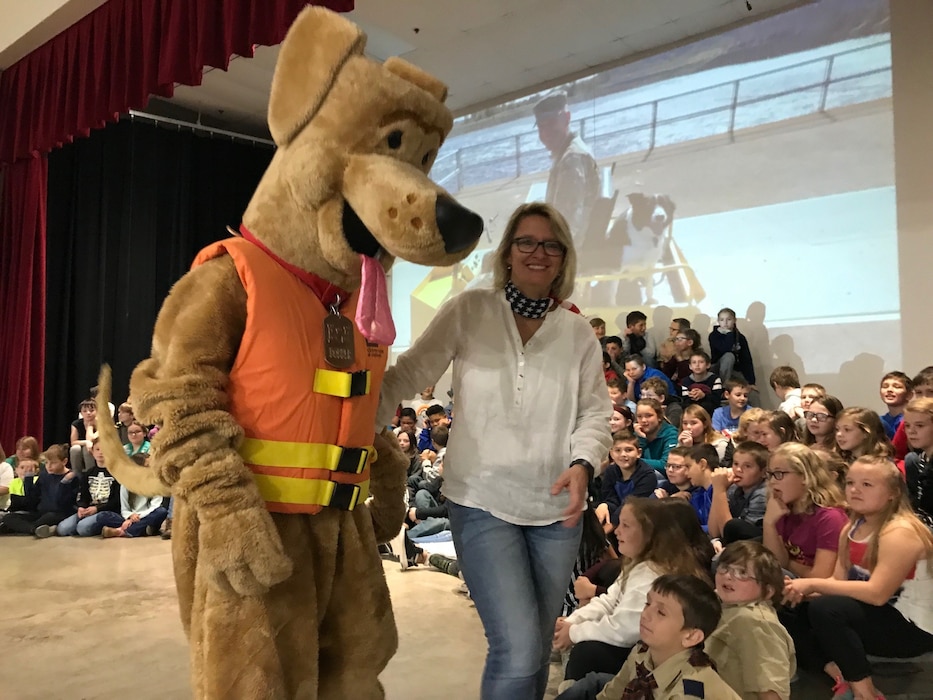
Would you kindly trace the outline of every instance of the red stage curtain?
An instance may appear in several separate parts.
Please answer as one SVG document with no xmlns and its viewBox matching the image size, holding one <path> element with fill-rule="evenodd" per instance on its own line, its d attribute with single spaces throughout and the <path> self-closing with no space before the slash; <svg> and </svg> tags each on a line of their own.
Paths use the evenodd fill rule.
<svg viewBox="0 0 933 700">
<path fill-rule="evenodd" d="M 352 0 L 157 0 L 111 0 L 0 74 L 0 163 L 5 164 L 0 206 L 0 351 L 0 442 L 9 453 L 16 438 L 28 432 L 42 441 L 42 411 L 30 402 L 42 403 L 44 333 L 46 152 L 115 120 L 123 112 L 146 105 L 150 95 L 171 96 L 176 83 L 199 85 L 204 66 L 226 69 L 231 55 L 251 56 L 253 45 L 278 45 L 295 17 L 307 4 L 324 5 L 340 12 L 353 10 Z"/>
<path fill-rule="evenodd" d="M 3 192 L 0 208 L 0 291 L 0 388 L 0 442 L 8 455 L 13 454 L 16 438 L 29 434 L 42 441 L 45 302 L 45 250 L 47 158 L 43 155 L 17 161 L 14 165 L 3 167 L 1 188 Z M 15 199 L 4 195 L 10 192 L 23 194 Z"/>
</svg>

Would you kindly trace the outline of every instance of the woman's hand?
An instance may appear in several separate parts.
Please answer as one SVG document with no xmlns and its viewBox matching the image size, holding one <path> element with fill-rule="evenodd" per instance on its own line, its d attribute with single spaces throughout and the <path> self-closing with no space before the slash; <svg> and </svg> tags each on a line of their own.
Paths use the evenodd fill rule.
<svg viewBox="0 0 933 700">
<path fill-rule="evenodd" d="M 589 470 L 583 464 L 575 464 L 566 469 L 551 487 L 551 495 L 556 496 L 565 490 L 569 492 L 570 498 L 570 503 L 563 513 L 564 518 L 563 523 L 565 527 L 575 527 L 581 519 L 585 502 L 589 477 Z"/>
</svg>

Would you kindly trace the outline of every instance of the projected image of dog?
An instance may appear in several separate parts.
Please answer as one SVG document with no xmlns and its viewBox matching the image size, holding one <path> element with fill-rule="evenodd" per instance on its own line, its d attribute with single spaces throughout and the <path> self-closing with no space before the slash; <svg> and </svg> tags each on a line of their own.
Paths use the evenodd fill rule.
<svg viewBox="0 0 933 700">
<path fill-rule="evenodd" d="M 646 303 L 653 301 L 654 276 L 652 272 L 661 260 L 664 253 L 666 240 L 671 234 L 675 205 L 670 196 L 665 194 L 630 193 L 628 197 L 631 206 L 614 223 L 609 238 L 622 246 L 622 269 L 634 277 L 639 270 L 644 270 L 644 276 L 639 279 L 645 290 Z"/>
</svg>

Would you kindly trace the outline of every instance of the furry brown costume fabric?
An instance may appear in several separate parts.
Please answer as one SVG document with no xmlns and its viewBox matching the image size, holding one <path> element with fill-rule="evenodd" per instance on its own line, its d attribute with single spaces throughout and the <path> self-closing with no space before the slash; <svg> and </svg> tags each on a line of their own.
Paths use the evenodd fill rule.
<svg viewBox="0 0 933 700">
<path fill-rule="evenodd" d="M 130 390 L 136 417 L 161 427 L 152 444 L 150 468 L 140 468 L 127 461 L 113 426 L 102 427 L 101 438 L 107 465 L 120 482 L 137 493 L 170 493 L 175 497 L 172 548 L 181 615 L 190 643 L 194 697 L 210 699 L 383 698 L 378 676 L 397 648 L 397 634 L 377 544 L 396 535 L 404 516 L 403 496 L 407 463 L 389 432 L 374 436 L 377 457 L 371 466 L 369 502 L 348 510 L 325 506 L 318 515 L 270 512 L 241 453 L 244 429 L 231 412 L 232 375 L 247 325 L 247 287 L 230 255 L 221 255 L 196 266 L 173 287 L 160 312 L 154 332 L 151 356 L 134 370 Z M 243 217 L 244 227 L 275 256 L 344 290 L 355 291 L 361 284 L 361 254 L 376 258 L 387 271 L 396 256 L 421 264 L 450 266 L 470 253 L 483 229 L 480 217 L 463 208 L 425 176 L 452 124 L 443 83 L 398 58 L 380 64 L 363 56 L 365 37 L 354 24 L 326 10 L 309 7 L 299 16 L 283 43 L 273 82 L 269 108 L 269 124 L 278 149 Z M 106 406 L 110 393 L 109 368 L 103 369 L 98 402 Z M 378 401 L 378 385 L 348 401 Z"/>
</svg>

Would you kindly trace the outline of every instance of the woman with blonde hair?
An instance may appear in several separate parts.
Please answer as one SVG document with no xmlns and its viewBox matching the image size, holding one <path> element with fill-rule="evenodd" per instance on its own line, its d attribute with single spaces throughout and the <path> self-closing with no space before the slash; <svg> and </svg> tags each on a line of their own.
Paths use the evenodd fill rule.
<svg viewBox="0 0 933 700">
<path fill-rule="evenodd" d="M 564 302 L 575 286 L 576 254 L 566 220 L 555 208 L 541 202 L 521 205 L 511 216 L 494 256 L 494 287 L 465 290 L 445 304 L 422 334 L 385 374 L 377 424 L 388 424 L 400 400 L 437 381 L 452 364 L 452 388 L 457 400 L 457 421 L 451 431 L 444 464 L 444 486 L 452 534 L 464 578 L 485 630 L 489 646 L 481 687 L 483 699 L 543 698 L 547 684 L 552 635 L 578 552 L 588 483 L 612 444 L 607 424 L 612 412 L 602 368 L 602 350 L 587 320 Z"/>
<path fill-rule="evenodd" d="M 802 578 L 786 582 L 784 599 L 794 605 L 812 596 L 807 614 L 817 644 L 815 661 L 835 680 L 834 697 L 848 697 L 857 700 L 875 700 L 882 697 L 873 685 L 867 654 L 893 658 L 909 658 L 933 651 L 933 536 L 912 511 L 901 473 L 888 458 L 867 454 L 855 460 L 850 467 L 846 479 L 846 490 L 851 516 L 839 539 L 839 556 L 832 576 L 825 578 Z"/>
</svg>

